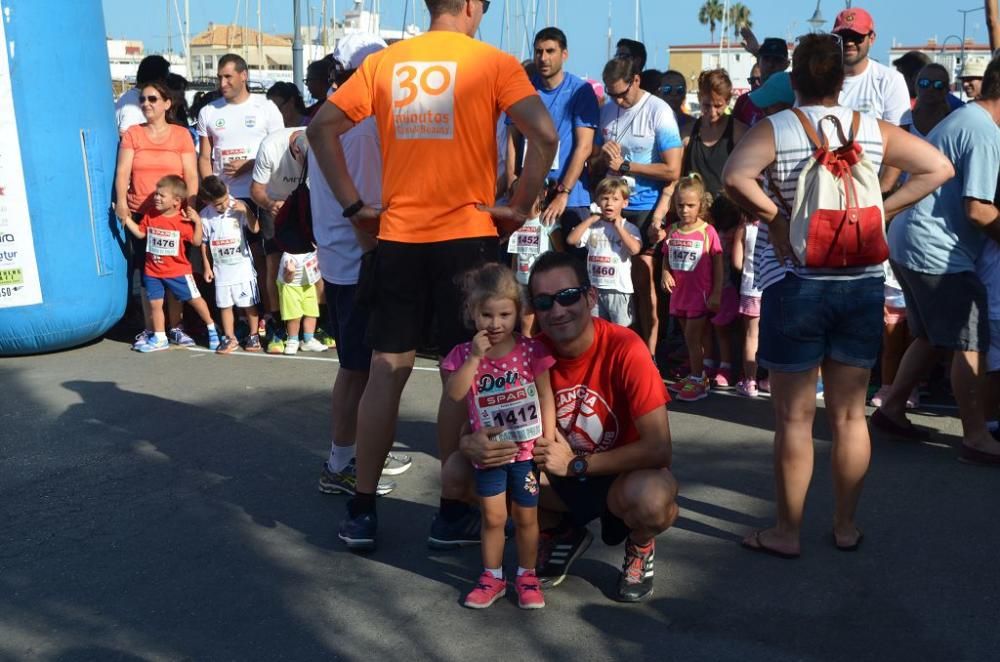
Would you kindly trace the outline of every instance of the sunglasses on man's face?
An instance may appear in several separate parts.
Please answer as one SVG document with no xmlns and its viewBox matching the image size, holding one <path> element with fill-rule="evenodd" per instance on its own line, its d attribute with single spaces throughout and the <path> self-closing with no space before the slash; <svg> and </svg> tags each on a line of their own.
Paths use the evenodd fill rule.
<svg viewBox="0 0 1000 662">
<path fill-rule="evenodd" d="M 147 102 L 151 104 L 158 102 L 160 99 L 160 97 L 154 95 L 152 96 L 139 96 L 139 103 Z"/>
<path fill-rule="evenodd" d="M 628 94 L 634 82 L 634 81 L 628 83 L 624 90 L 618 93 L 612 92 L 606 86 L 605 90 L 607 96 L 613 99 L 618 100 L 624 99 Z"/>
<path fill-rule="evenodd" d="M 534 310 L 544 312 L 551 310 L 557 302 L 562 307 L 572 306 L 577 303 L 585 293 L 589 291 L 590 285 L 564 289 L 550 295 L 543 294 L 532 297 L 532 305 Z"/>
<path fill-rule="evenodd" d="M 837 34 L 843 42 L 858 44 L 862 43 L 869 37 L 871 33 L 858 33 L 851 30 L 845 30 L 835 34 Z"/>
<path fill-rule="evenodd" d="M 943 90 L 947 87 L 945 82 L 940 80 L 931 80 L 926 78 L 918 79 L 918 86 L 923 89 L 931 87 L 936 90 Z"/>
<path fill-rule="evenodd" d="M 673 94 L 680 95 L 685 94 L 686 90 L 686 85 L 677 85 L 665 84 L 660 87 L 660 93 L 665 96 Z"/>
<path fill-rule="evenodd" d="M 491 0 L 481 0 L 481 1 L 483 5 L 483 13 L 484 15 L 488 12 L 490 5 Z"/>
</svg>

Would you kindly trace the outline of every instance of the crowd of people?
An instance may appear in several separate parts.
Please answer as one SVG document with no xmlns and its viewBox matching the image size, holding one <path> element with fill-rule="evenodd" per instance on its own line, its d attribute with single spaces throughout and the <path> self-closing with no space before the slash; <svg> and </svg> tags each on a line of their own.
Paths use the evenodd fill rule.
<svg viewBox="0 0 1000 662">
<path fill-rule="evenodd" d="M 376 497 L 391 492 L 412 459 L 392 450 L 401 396 L 419 349 L 435 348 L 441 359 L 442 396 L 437 416 L 442 498 L 427 541 L 434 550 L 482 544 L 484 570 L 463 604 L 487 608 L 506 593 L 502 548 L 506 534 L 517 538 L 518 566 L 514 585 L 521 608 L 538 608 L 593 540 L 586 524 L 599 518 L 603 542 L 626 547 L 616 598 L 634 603 L 653 591 L 655 538 L 678 517 L 667 403 L 700 401 L 723 389 L 752 399 L 769 392 L 775 413 L 776 524 L 744 538 L 744 548 L 795 559 L 813 463 L 813 420 L 821 397 L 833 432 L 834 513 L 831 541 L 841 551 L 857 551 L 863 539 L 856 514 L 871 448 L 865 405 L 876 405 L 870 426 L 891 438 L 920 441 L 931 434 L 907 420 L 929 371 L 950 355 L 950 381 L 963 426 L 960 460 L 1000 466 L 1000 378 L 1000 320 L 1000 231 L 996 194 L 1000 165 L 1000 60 L 962 63 L 963 102 L 952 92 L 951 71 L 913 52 L 888 67 L 871 58 L 876 22 L 862 7 L 841 11 L 831 33 L 806 34 L 793 44 L 744 31 L 745 45 L 756 59 L 750 92 L 734 99 L 734 83 L 725 69 L 705 70 L 694 80 L 701 114 L 686 112 L 688 81 L 681 72 L 647 70 L 644 44 L 623 38 L 596 87 L 568 71 L 569 39 L 558 27 L 536 33 L 533 60 L 524 63 L 472 37 L 490 4 L 482 0 L 425 0 L 433 20 L 427 34 L 388 46 L 374 35 L 349 34 L 331 56 L 309 65 L 305 82 L 317 102 L 308 108 L 294 84 L 276 83 L 263 98 L 248 94 L 246 62 L 232 53 L 218 60 L 218 92 L 187 112 L 182 85 L 155 56 L 142 62 L 135 88 L 119 100 L 120 145 L 114 209 L 129 234 L 146 323 L 133 348 L 142 354 L 194 343 L 188 331 L 201 319 L 210 349 L 295 353 L 336 347 L 340 364 L 333 388 L 330 454 L 319 476 L 320 491 L 352 495 L 337 535 L 353 551 L 374 551 L 378 532 Z"/>
</svg>

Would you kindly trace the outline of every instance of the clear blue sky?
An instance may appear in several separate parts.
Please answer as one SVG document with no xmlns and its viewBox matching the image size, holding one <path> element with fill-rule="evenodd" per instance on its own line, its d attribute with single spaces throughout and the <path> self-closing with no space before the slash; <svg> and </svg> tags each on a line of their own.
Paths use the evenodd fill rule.
<svg viewBox="0 0 1000 662">
<path fill-rule="evenodd" d="M 578 74 L 598 75 L 606 58 L 609 4 L 612 8 L 611 25 L 614 38 L 633 36 L 635 29 L 634 0 L 530 0 L 506 0 L 511 22 L 522 6 L 528 14 L 528 33 L 533 33 L 530 12 L 537 5 L 537 29 L 546 26 L 546 7 L 558 6 L 558 25 L 568 34 L 571 57 L 569 69 Z M 962 16 L 956 9 L 982 8 L 983 0 L 875 0 L 853 4 L 868 9 L 875 18 L 878 36 L 873 55 L 884 62 L 891 43 L 921 44 L 936 36 L 939 44 L 948 34 L 962 35 Z M 642 0 L 641 37 L 650 51 L 649 66 L 664 69 L 667 63 L 666 47 L 671 44 L 705 43 L 709 41 L 709 29 L 697 22 L 697 13 L 704 0 Z M 102 0 L 108 36 L 144 40 L 148 52 L 165 49 L 168 29 L 167 4 L 171 7 L 170 31 L 174 34 L 174 49 L 180 51 L 177 22 L 173 15 L 173 0 Z M 808 31 L 807 19 L 814 13 L 815 0 L 743 0 L 751 10 L 754 28 L 759 36 L 782 36 L 793 38 Z M 239 22 L 243 23 L 244 9 L 249 1 L 249 25 L 256 27 L 256 0 L 190 0 L 192 35 L 204 30 L 209 22 L 232 23 L 239 4 Z M 504 0 L 494 0 L 480 31 L 484 40 L 518 54 L 523 30 L 511 30 L 513 46 L 508 42 L 504 25 Z M 266 32 L 292 33 L 292 0 L 262 0 L 262 24 Z M 397 28 L 402 24 L 404 6 L 412 6 L 412 0 L 382 0 L 383 26 Z M 968 14 L 967 35 L 982 43 L 988 41 L 983 11 Z M 829 30 L 835 14 L 845 6 L 844 0 L 821 0 L 820 6 Z M 311 11 L 315 22 L 319 22 L 322 0 L 301 0 L 303 23 L 307 23 Z M 326 0 L 329 13 L 335 5 L 339 16 L 354 3 L 349 0 Z M 406 19 L 426 29 L 427 21 L 423 0 L 416 0 L 420 20 Z M 183 8 L 183 0 L 177 0 L 177 5 Z"/>
</svg>

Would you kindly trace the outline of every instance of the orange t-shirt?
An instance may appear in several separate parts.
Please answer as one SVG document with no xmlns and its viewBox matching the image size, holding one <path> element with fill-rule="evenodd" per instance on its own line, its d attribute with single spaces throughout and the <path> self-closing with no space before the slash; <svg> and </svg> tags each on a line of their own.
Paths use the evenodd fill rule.
<svg viewBox="0 0 1000 662">
<path fill-rule="evenodd" d="M 498 234 L 490 216 L 476 209 L 477 204 L 494 205 L 497 161 L 496 126 L 501 112 L 536 92 L 516 58 L 458 32 L 432 31 L 416 38 L 405 40 L 369 56 L 357 72 L 329 98 L 356 124 L 371 115 L 376 119 L 383 157 L 383 203 L 386 209 L 381 218 L 380 239 L 408 243 L 426 243 Z"/>
<path fill-rule="evenodd" d="M 157 181 L 167 175 L 184 176 L 181 157 L 185 153 L 195 154 L 194 145 L 190 132 L 184 127 L 171 124 L 166 138 L 161 143 L 151 140 L 144 125 L 134 125 L 123 134 L 121 140 L 121 147 L 134 150 L 129 189 L 127 193 L 127 203 L 131 212 L 143 214 L 151 211 L 153 207 L 152 197 L 155 192 Z"/>
</svg>

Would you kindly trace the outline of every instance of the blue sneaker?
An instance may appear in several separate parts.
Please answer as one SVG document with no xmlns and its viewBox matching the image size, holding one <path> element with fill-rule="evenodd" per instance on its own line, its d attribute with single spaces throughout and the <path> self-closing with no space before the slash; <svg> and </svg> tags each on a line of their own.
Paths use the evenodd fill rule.
<svg viewBox="0 0 1000 662">
<path fill-rule="evenodd" d="M 817 382 L 816 389 L 816 400 L 824 399 L 824 386 L 822 378 L 820 377 Z"/>
<path fill-rule="evenodd" d="M 142 332 L 136 335 L 135 340 L 131 347 L 132 351 L 140 351 L 141 347 L 148 343 L 151 339 L 155 338 L 155 333 L 144 330 Z"/>
<path fill-rule="evenodd" d="M 347 515 L 340 525 L 338 533 L 338 538 L 345 543 L 348 549 L 352 551 L 365 552 L 374 551 L 376 544 L 377 516 L 374 512 L 360 514 L 351 518 L 349 510 Z"/>
<path fill-rule="evenodd" d="M 154 336 L 136 350 L 142 353 L 148 353 L 166 350 L 170 348 L 170 344 L 168 340 L 165 339 L 161 340 L 157 340 Z"/>
<path fill-rule="evenodd" d="M 440 513 L 436 513 L 432 521 L 430 534 L 427 540 L 428 548 L 435 550 L 453 550 L 466 546 L 481 544 L 480 533 L 481 515 L 479 509 L 471 508 L 461 517 L 451 522 L 446 521 Z"/>
<path fill-rule="evenodd" d="M 217 331 L 209 331 L 208 336 L 208 347 L 210 350 L 215 351 L 219 348 L 220 344 L 220 338 Z"/>
<path fill-rule="evenodd" d="M 179 327 L 176 327 L 169 330 L 167 334 L 170 343 L 176 344 L 183 347 L 190 347 L 195 345 L 195 341 Z"/>
</svg>

